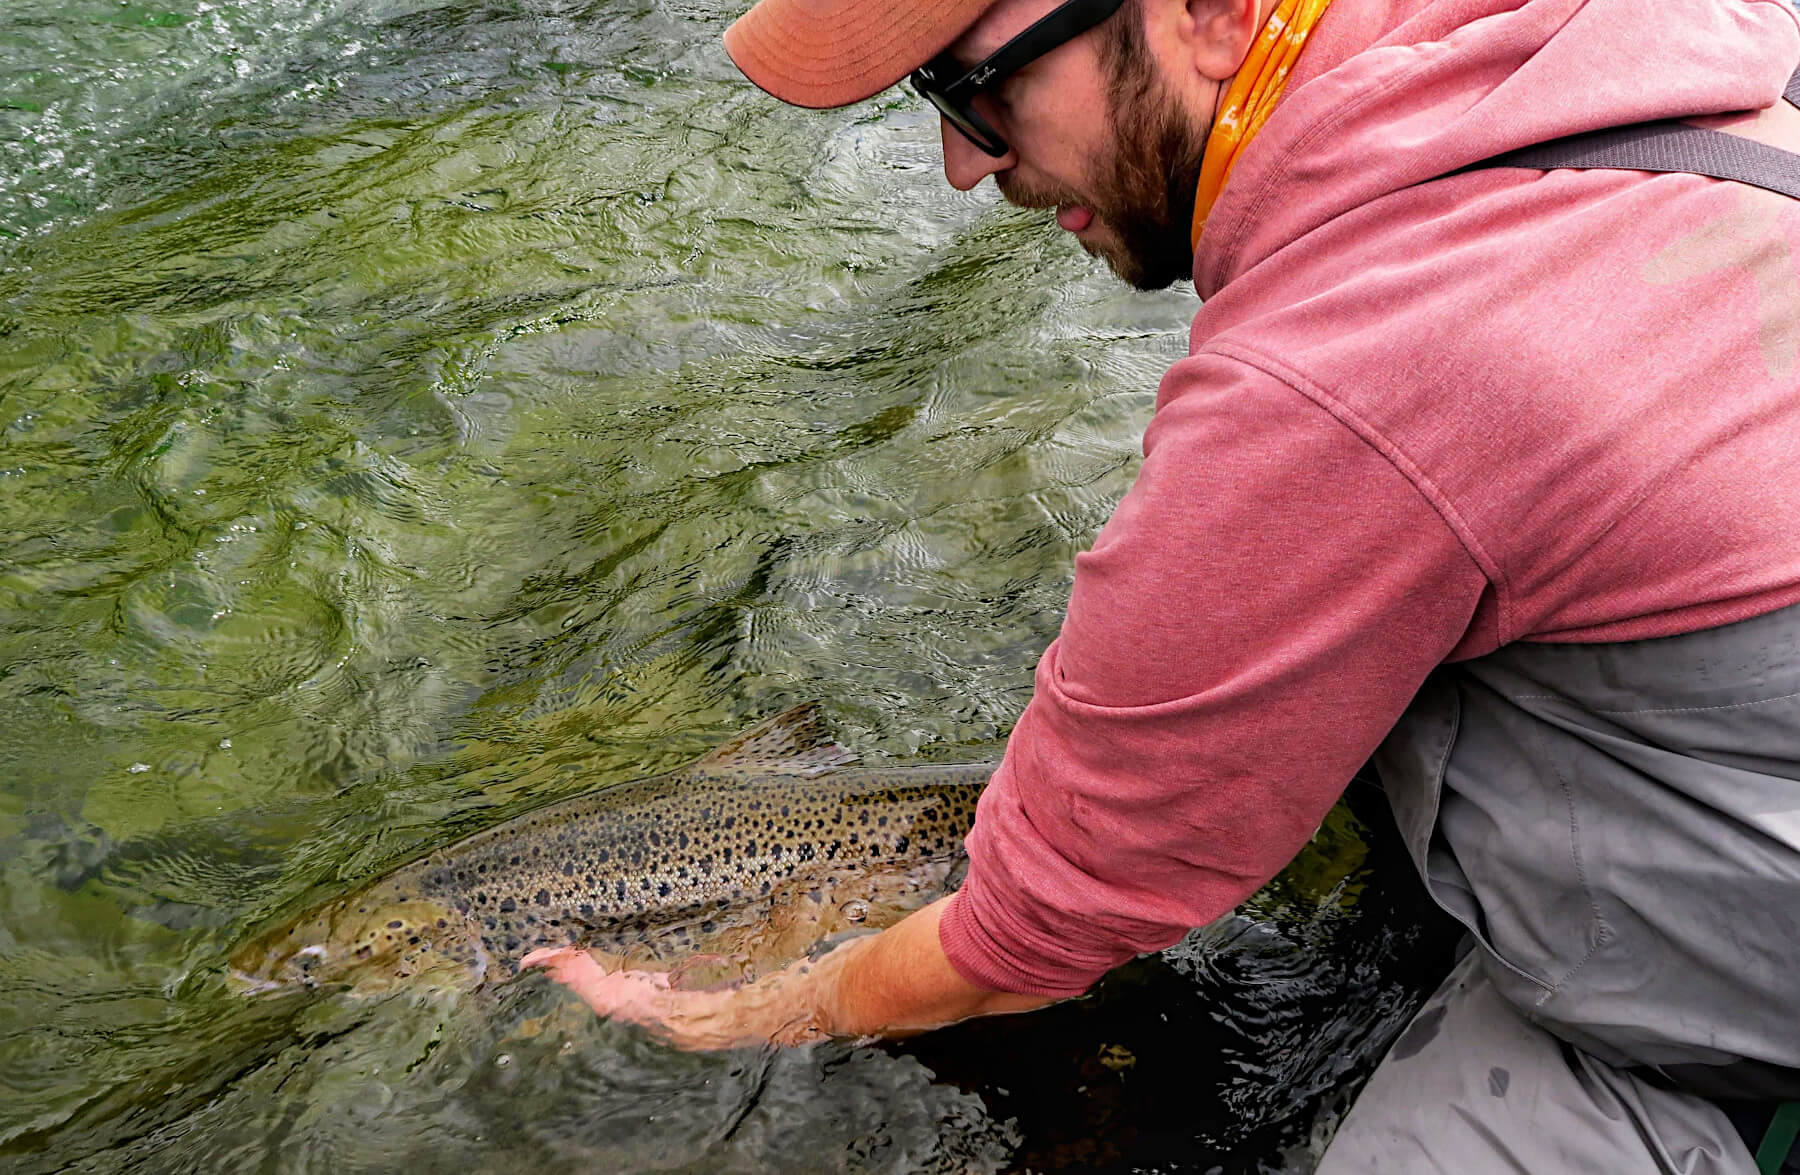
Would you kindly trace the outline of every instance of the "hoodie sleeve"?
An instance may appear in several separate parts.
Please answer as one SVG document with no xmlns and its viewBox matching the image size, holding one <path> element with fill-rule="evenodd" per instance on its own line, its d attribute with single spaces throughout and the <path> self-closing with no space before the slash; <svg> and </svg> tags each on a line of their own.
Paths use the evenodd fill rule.
<svg viewBox="0 0 1800 1175">
<path fill-rule="evenodd" d="M 1293 859 L 1428 674 L 1466 634 L 1488 582 L 1453 532 L 1413 484 L 1376 449 L 1312 401 L 1260 370 L 1204 353 L 1178 363 L 1166 377 L 1139 476 L 1091 550 L 1077 557 L 1074 590 L 1062 631 L 1039 663 L 1033 696 L 983 797 L 968 842 L 971 870 L 939 933 L 951 962 L 967 980 L 990 989 L 1066 997 L 1084 991 L 1105 972 L 1137 953 L 1163 948 L 1234 907 Z"/>
</svg>

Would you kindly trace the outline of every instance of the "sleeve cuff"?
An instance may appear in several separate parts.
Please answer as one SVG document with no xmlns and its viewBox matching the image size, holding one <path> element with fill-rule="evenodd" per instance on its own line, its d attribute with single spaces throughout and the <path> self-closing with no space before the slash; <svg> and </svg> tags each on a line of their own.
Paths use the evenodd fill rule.
<svg viewBox="0 0 1800 1175">
<path fill-rule="evenodd" d="M 1060 999 L 1085 994 L 1105 973 L 1131 955 L 1096 961 L 1090 966 L 1057 965 L 1046 960 L 1034 966 L 1007 949 L 1005 934 L 995 932 L 996 924 L 1004 925 L 1004 917 L 997 909 L 980 878 L 980 871 L 972 867 L 967 882 L 951 901 L 939 924 L 939 941 L 953 968 L 968 982 L 991 991 L 1036 995 Z"/>
</svg>

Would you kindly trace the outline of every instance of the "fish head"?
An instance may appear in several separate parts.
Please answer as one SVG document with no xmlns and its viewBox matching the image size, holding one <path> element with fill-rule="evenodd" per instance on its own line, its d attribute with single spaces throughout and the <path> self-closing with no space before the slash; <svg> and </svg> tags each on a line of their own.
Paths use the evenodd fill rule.
<svg viewBox="0 0 1800 1175">
<path fill-rule="evenodd" d="M 377 991 L 429 971 L 459 987 L 477 986 L 485 973 L 486 957 L 477 939 L 468 933 L 464 916 L 428 900 L 387 900 L 365 890 L 278 925 L 234 950 L 229 961 L 231 983 L 243 994 L 346 985 L 361 991 Z"/>
</svg>

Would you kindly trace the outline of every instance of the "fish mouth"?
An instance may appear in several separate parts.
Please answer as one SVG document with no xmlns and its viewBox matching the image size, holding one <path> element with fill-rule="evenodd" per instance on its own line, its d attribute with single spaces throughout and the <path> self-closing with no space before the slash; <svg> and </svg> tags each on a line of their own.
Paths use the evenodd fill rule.
<svg viewBox="0 0 1800 1175">
<path fill-rule="evenodd" d="M 226 968 L 226 984 L 237 995 L 252 997 L 280 990 L 315 989 L 320 986 L 320 978 L 311 972 L 314 960 L 323 961 L 329 954 L 323 944 L 312 944 L 288 953 L 269 956 L 255 949 L 246 949 L 234 953 Z"/>
<path fill-rule="evenodd" d="M 227 988 L 233 995 L 246 998 L 257 997 L 292 986 L 281 981 L 251 974 L 237 968 L 233 967 L 227 969 L 225 977 Z"/>
</svg>

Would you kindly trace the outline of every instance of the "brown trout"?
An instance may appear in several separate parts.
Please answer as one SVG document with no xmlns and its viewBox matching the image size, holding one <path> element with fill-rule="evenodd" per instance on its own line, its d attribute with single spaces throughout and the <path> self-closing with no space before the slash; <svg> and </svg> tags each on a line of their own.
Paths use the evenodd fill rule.
<svg viewBox="0 0 1800 1175">
<path fill-rule="evenodd" d="M 784 964 L 835 931 L 888 923 L 947 891 L 962 860 L 960 847 L 994 763 L 854 769 L 854 756 L 824 735 L 815 706 L 805 705 L 766 720 L 684 768 L 548 805 L 451 844 L 242 945 L 230 957 L 233 979 L 246 992 L 340 984 L 373 991 L 405 980 L 463 989 L 515 974 L 519 958 L 541 946 L 582 945 L 639 966 L 664 967 L 700 956 L 729 960 L 724 977 L 752 976 L 759 967 Z"/>
</svg>

